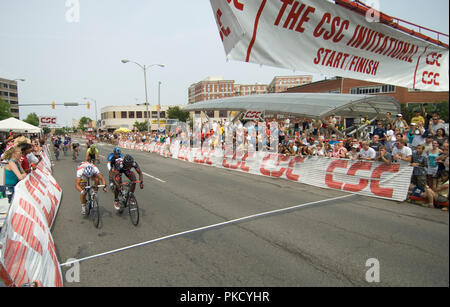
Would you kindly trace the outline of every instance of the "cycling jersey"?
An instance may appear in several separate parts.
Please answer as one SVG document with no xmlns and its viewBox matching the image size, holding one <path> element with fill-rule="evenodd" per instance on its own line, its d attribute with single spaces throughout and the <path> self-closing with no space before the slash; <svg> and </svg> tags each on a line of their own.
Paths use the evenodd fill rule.
<svg viewBox="0 0 450 307">
<path fill-rule="evenodd" d="M 61 140 L 55 140 L 53 144 L 55 146 L 53 147 L 59 148 L 59 147 L 61 144 Z"/>
<path fill-rule="evenodd" d="M 130 173 L 132 173 L 132 168 L 135 168 L 138 173 L 141 173 L 140 167 L 136 161 L 135 160 L 131 166 L 131 167 L 126 168 L 123 162 L 123 158 L 118 158 L 115 160 L 114 169 L 114 170 L 120 174 L 124 173 L 125 174 L 129 177 Z"/>
<path fill-rule="evenodd" d="M 95 166 L 95 165 L 88 162 L 82 162 L 77 168 L 76 177 L 81 179 L 84 180 L 88 180 L 89 178 L 85 177 L 83 173 L 84 168 L 90 165 L 91 166 L 92 166 L 94 170 L 93 175 L 93 176 L 96 175 L 100 174 L 99 168 Z"/>
<path fill-rule="evenodd" d="M 92 155 L 90 156 L 98 155 L 99 153 L 98 149 L 96 147 L 94 151 L 90 148 L 87 150 L 87 154 Z"/>
</svg>

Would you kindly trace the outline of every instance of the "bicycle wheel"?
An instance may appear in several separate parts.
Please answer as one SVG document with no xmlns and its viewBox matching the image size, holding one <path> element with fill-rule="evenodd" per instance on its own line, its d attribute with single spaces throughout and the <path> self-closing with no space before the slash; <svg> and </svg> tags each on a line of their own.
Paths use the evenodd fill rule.
<svg viewBox="0 0 450 307">
<path fill-rule="evenodd" d="M 59 150 L 56 150 L 55 153 L 56 160 L 59 160 Z"/>
<path fill-rule="evenodd" d="M 99 228 L 100 222 L 100 215 L 98 201 L 96 196 L 95 195 L 92 199 L 91 203 L 92 209 L 91 207 L 92 217 L 93 223 L 96 228 Z"/>
<path fill-rule="evenodd" d="M 135 226 L 137 226 L 139 222 L 139 210 L 137 201 L 134 195 L 130 193 L 128 199 L 128 207 L 131 220 L 132 224 Z"/>
</svg>

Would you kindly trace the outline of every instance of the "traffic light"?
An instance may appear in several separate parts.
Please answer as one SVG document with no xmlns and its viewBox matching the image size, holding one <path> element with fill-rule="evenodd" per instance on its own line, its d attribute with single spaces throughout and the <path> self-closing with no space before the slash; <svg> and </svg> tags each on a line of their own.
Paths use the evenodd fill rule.
<svg viewBox="0 0 450 307">
<path fill-rule="evenodd" d="M 51 106 L 52 104 L 52 109 L 55 109 L 55 102 L 53 100 L 52 102 Z"/>
<path fill-rule="evenodd" d="M 90 109 L 90 102 L 88 100 L 87 102 L 86 106 L 87 104 L 87 109 Z"/>
</svg>

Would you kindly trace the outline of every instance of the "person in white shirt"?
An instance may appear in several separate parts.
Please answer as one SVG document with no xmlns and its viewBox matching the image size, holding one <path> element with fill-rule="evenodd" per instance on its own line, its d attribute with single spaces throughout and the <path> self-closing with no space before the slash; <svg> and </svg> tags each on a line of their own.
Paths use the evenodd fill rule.
<svg viewBox="0 0 450 307">
<path fill-rule="evenodd" d="M 361 143 L 363 148 L 362 148 L 359 153 L 359 159 L 364 160 L 374 160 L 376 157 L 376 151 L 372 148 L 370 147 L 370 143 L 369 141 L 365 141 Z"/>
<path fill-rule="evenodd" d="M 411 163 L 412 159 L 412 149 L 406 146 L 406 141 L 403 139 L 397 141 L 395 146 L 394 147 L 392 152 L 393 158 L 393 160 L 398 161 L 404 161 L 410 163 Z"/>
</svg>

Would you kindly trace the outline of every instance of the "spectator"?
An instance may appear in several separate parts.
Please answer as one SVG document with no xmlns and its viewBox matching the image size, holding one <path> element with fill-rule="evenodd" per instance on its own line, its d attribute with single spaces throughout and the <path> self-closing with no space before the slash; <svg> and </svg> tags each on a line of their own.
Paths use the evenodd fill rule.
<svg viewBox="0 0 450 307">
<path fill-rule="evenodd" d="M 403 119 L 403 115 L 401 114 L 397 114 L 396 119 L 394 122 L 394 128 L 395 128 L 399 129 L 399 133 L 403 134 L 404 133 L 409 129 L 409 127 L 405 120 Z"/>
<path fill-rule="evenodd" d="M 375 128 L 373 132 L 373 136 L 378 135 L 379 139 L 379 140 L 383 145 L 386 139 L 386 130 L 383 126 L 383 123 L 380 121 L 377 122 L 377 127 Z"/>
<path fill-rule="evenodd" d="M 391 127 L 392 127 L 394 123 L 394 119 L 391 118 L 391 115 L 393 115 L 389 112 L 387 112 L 384 119 L 383 120 L 383 125 L 387 130 L 387 125 L 391 125 Z"/>
<path fill-rule="evenodd" d="M 436 130 L 436 134 L 434 136 L 434 140 L 435 140 L 439 143 L 439 147 L 442 148 L 442 146 L 444 143 L 446 139 L 448 139 L 447 135 L 446 137 L 445 129 L 443 128 L 439 128 Z"/>
<path fill-rule="evenodd" d="M 376 158 L 375 157 L 375 161 L 383 162 L 388 165 L 391 165 L 392 161 L 392 155 L 386 150 L 386 146 L 382 145 L 379 148 L 379 152 Z"/>
<path fill-rule="evenodd" d="M 324 143 L 324 156 L 327 157 L 331 157 L 332 151 L 333 149 L 329 142 L 325 142 L 327 143 Z"/>
<path fill-rule="evenodd" d="M 385 140 L 385 145 L 388 151 L 391 152 L 394 145 L 396 141 L 395 133 L 392 127 L 392 124 L 388 123 L 386 127 Z"/>
<path fill-rule="evenodd" d="M 406 141 L 403 139 L 397 141 L 392 152 L 394 162 L 395 161 L 404 161 L 410 163 L 411 163 L 412 157 L 412 150 L 408 147 L 406 145 Z"/>
<path fill-rule="evenodd" d="M 331 134 L 331 140 L 330 138 L 329 143 L 333 148 L 334 146 L 334 145 L 338 143 L 337 137 L 334 133 L 332 136 Z"/>
<path fill-rule="evenodd" d="M 414 129 L 412 140 L 410 144 L 410 148 L 414 151 L 420 143 L 421 144 L 425 144 L 426 137 L 428 133 L 427 132 L 424 128 L 422 123 L 420 121 L 416 126 L 415 131 Z"/>
<path fill-rule="evenodd" d="M 428 153 L 428 168 L 427 172 L 428 176 L 428 184 L 434 191 L 436 188 L 438 176 L 438 166 L 437 159 L 442 151 L 439 148 L 439 144 L 437 141 L 433 141 L 433 146 L 432 150 Z"/>
<path fill-rule="evenodd" d="M 421 116 L 421 114 L 420 110 L 416 110 L 415 112 L 414 110 L 414 117 L 412 117 L 411 122 L 412 123 L 414 123 L 418 125 L 420 123 L 422 123 L 422 125 L 425 125 L 425 120 L 423 116 Z"/>
<path fill-rule="evenodd" d="M 425 139 L 425 143 L 423 144 L 424 146 L 424 151 L 427 155 L 428 153 L 428 152 L 432 150 L 433 147 L 432 142 L 433 144 L 433 139 L 434 139 L 432 134 L 428 134 Z"/>
<path fill-rule="evenodd" d="M 26 156 L 32 152 L 32 145 L 29 143 L 20 143 L 19 146 L 21 150 L 22 154 L 20 158 L 19 162 L 22 167 L 22 168 L 28 175 L 31 171 L 31 167 L 29 162 Z"/>
<path fill-rule="evenodd" d="M 370 142 L 368 141 L 364 141 L 362 144 L 362 148 L 359 153 L 359 159 L 364 160 L 369 160 L 367 161 L 374 160 L 375 160 L 376 156 L 376 151 L 372 148 L 370 146 Z"/>
<path fill-rule="evenodd" d="M 370 143 L 370 147 L 373 148 L 378 154 L 380 146 L 382 146 L 381 142 L 379 140 L 379 136 L 378 134 L 374 134 L 372 138 L 372 142 Z"/>
<path fill-rule="evenodd" d="M 437 159 L 436 159 L 438 166 L 438 172 L 440 175 L 443 171 L 448 177 L 448 141 L 443 143 L 442 145 L 442 149 L 441 153 Z"/>
<path fill-rule="evenodd" d="M 340 142 L 336 143 L 332 150 L 331 157 L 336 158 L 346 158 L 347 156 L 347 150 L 344 145 L 343 141 L 338 141 Z"/>
<path fill-rule="evenodd" d="M 436 113 L 434 113 L 432 119 L 429 124 L 429 133 L 431 133 L 434 137 L 437 133 L 437 130 L 441 128 L 444 129 L 445 129 L 444 121 L 440 119 L 439 115 Z"/>
<path fill-rule="evenodd" d="M 9 202 L 11 202 L 12 197 L 14 193 L 14 188 L 18 181 L 23 180 L 27 175 L 20 165 L 19 161 L 22 153 L 21 149 L 17 145 L 11 144 L 7 149 L 4 154 L 4 159 L 8 161 L 8 163 L 5 167 L 5 181 L 4 179 L 5 186 L 9 187 L 12 193 L 8 197 Z"/>
<path fill-rule="evenodd" d="M 421 196 L 427 199 L 428 201 L 427 206 L 431 208 L 435 207 L 434 203 L 448 203 L 448 199 L 449 185 L 448 176 L 442 175 L 440 178 L 439 184 L 437 185 L 435 189 L 430 188 L 432 187 L 426 186 L 425 194 L 424 192 Z M 448 211 L 448 207 L 442 207 L 443 212 L 444 211 Z"/>
<path fill-rule="evenodd" d="M 359 145 L 357 144 L 353 144 L 350 151 L 348 151 L 347 156 L 349 159 L 353 160 L 357 160 L 359 155 Z"/>
<path fill-rule="evenodd" d="M 412 184 L 418 187 L 424 192 L 427 185 L 427 172 L 428 160 L 427 155 L 424 151 L 425 145 L 421 144 L 417 146 L 417 150 L 413 152 L 411 164 L 414 168 L 412 178 Z"/>
</svg>

